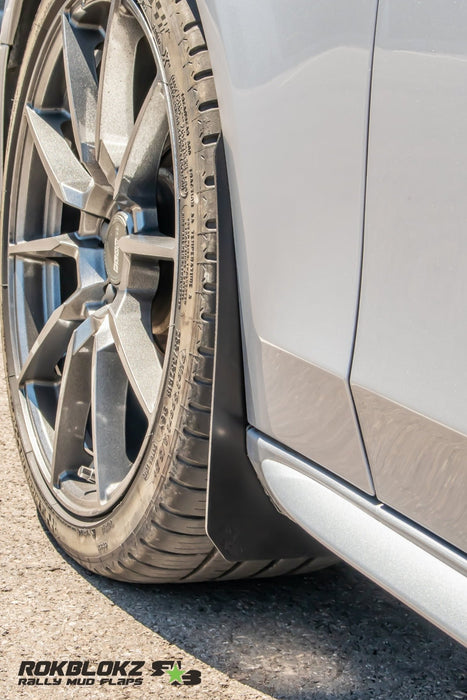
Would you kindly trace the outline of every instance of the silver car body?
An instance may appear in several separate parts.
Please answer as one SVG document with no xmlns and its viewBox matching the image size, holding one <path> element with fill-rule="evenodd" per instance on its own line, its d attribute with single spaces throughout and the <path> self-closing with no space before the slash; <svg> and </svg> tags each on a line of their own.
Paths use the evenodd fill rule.
<svg viewBox="0 0 467 700">
<path fill-rule="evenodd" d="M 466 212 L 467 156 L 464 127 L 467 122 L 467 0 L 293 0 L 198 0 L 218 92 L 230 184 L 243 332 L 250 457 L 268 493 L 279 508 L 320 541 L 465 644 L 467 640 L 466 530 L 467 462 L 467 371 L 464 357 L 467 344 Z M 4 72 L 23 0 L 8 0 L 1 32 L 0 69 Z"/>
</svg>

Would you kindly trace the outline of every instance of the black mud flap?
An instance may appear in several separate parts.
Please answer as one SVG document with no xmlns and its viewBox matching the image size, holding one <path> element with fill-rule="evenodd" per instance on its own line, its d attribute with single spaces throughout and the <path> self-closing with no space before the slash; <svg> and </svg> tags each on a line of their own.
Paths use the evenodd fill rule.
<svg viewBox="0 0 467 700">
<path fill-rule="evenodd" d="M 247 423 L 240 319 L 234 238 L 224 144 L 222 138 L 217 146 L 216 159 L 218 201 L 218 270 L 217 274 L 218 304 L 210 455 L 207 522 L 208 535 L 225 558 L 231 561 L 260 560 L 318 556 L 324 549 L 295 523 L 278 511 L 265 492 L 247 455 L 246 443 Z"/>
</svg>

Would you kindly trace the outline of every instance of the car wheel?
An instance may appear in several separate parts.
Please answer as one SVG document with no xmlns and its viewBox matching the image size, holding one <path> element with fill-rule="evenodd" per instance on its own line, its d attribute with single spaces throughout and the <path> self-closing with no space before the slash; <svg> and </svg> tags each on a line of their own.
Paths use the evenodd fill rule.
<svg viewBox="0 0 467 700">
<path fill-rule="evenodd" d="M 221 127 L 209 58 L 200 24 L 188 1 L 161 0 L 143 10 L 135 0 L 44 0 L 33 25 L 18 82 L 7 147 L 3 199 L 3 320 L 9 391 L 17 437 L 28 481 L 40 514 L 53 536 L 76 561 L 91 570 L 119 580 L 150 582 L 193 580 L 291 572 L 315 567 L 308 561 L 229 563 L 214 550 L 205 530 L 206 491 L 216 304 L 216 195 L 214 154 Z"/>
</svg>

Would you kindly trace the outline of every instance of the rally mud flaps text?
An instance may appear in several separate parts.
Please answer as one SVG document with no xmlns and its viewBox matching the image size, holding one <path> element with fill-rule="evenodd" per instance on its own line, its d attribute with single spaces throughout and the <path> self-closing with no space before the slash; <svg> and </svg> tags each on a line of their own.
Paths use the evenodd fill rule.
<svg viewBox="0 0 467 700">
<path fill-rule="evenodd" d="M 29 686 L 57 686 L 61 685 L 74 686 L 109 685 L 116 686 L 142 686 L 145 677 L 159 677 L 174 686 L 185 685 L 197 685 L 201 683 L 201 672 L 195 669 L 187 670 L 182 669 L 182 660 L 160 660 L 148 662 L 139 660 L 106 660 L 95 662 L 79 660 L 23 660 L 18 671 L 18 685 Z"/>
</svg>

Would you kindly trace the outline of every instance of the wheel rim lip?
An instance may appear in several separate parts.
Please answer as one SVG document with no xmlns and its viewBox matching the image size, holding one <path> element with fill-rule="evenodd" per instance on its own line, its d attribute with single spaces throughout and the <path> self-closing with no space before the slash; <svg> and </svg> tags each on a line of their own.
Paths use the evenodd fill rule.
<svg viewBox="0 0 467 700">
<path fill-rule="evenodd" d="M 42 484 L 48 489 L 59 504 L 72 516 L 77 516 L 80 520 L 96 518 L 109 514 L 126 494 L 138 471 L 159 413 L 161 396 L 164 392 L 171 352 L 175 323 L 179 254 L 174 258 L 171 313 L 167 344 L 163 365 L 158 395 L 154 410 L 149 418 L 146 432 L 137 456 L 128 473 L 122 480 L 104 505 L 92 507 L 88 504 L 82 507 L 78 500 L 69 497 L 62 488 L 58 488 L 51 483 L 50 463 L 44 449 L 44 444 L 39 434 L 37 422 L 31 412 L 31 402 L 20 389 L 17 380 L 12 382 L 19 397 L 19 405 L 27 432 L 27 439 L 32 448 Z M 143 29 L 145 37 L 150 47 L 165 90 L 170 142 L 173 162 L 175 226 L 175 238 L 180 241 L 180 216 L 178 156 L 178 148 L 174 112 L 163 63 L 157 43 L 151 32 L 148 18 L 134 0 L 125 0 L 125 5 L 130 8 Z M 18 260 L 7 255 L 8 297 L 11 351 L 16 378 L 19 372 L 20 356 L 18 336 L 18 291 L 16 268 Z M 19 158 L 15 158 L 13 169 L 13 185 L 9 212 L 10 222 L 9 231 L 15 231 L 18 206 L 22 186 L 23 168 L 17 164 L 23 160 L 28 137 L 27 130 L 23 119 L 17 139 Z M 38 92 L 38 83 L 44 80 L 35 66 L 32 71 L 28 87 L 28 97 Z M 54 31 L 57 42 L 56 26 L 62 14 L 72 10 L 80 4 L 74 0 L 66 5 L 55 19 L 49 31 L 49 35 Z M 51 48 L 50 44 L 38 53 L 50 54 Z M 96 0 L 95 4 L 103 4 L 100 0 Z M 20 298 L 20 304 L 26 301 Z M 34 386 L 39 382 L 30 382 Z"/>
</svg>

